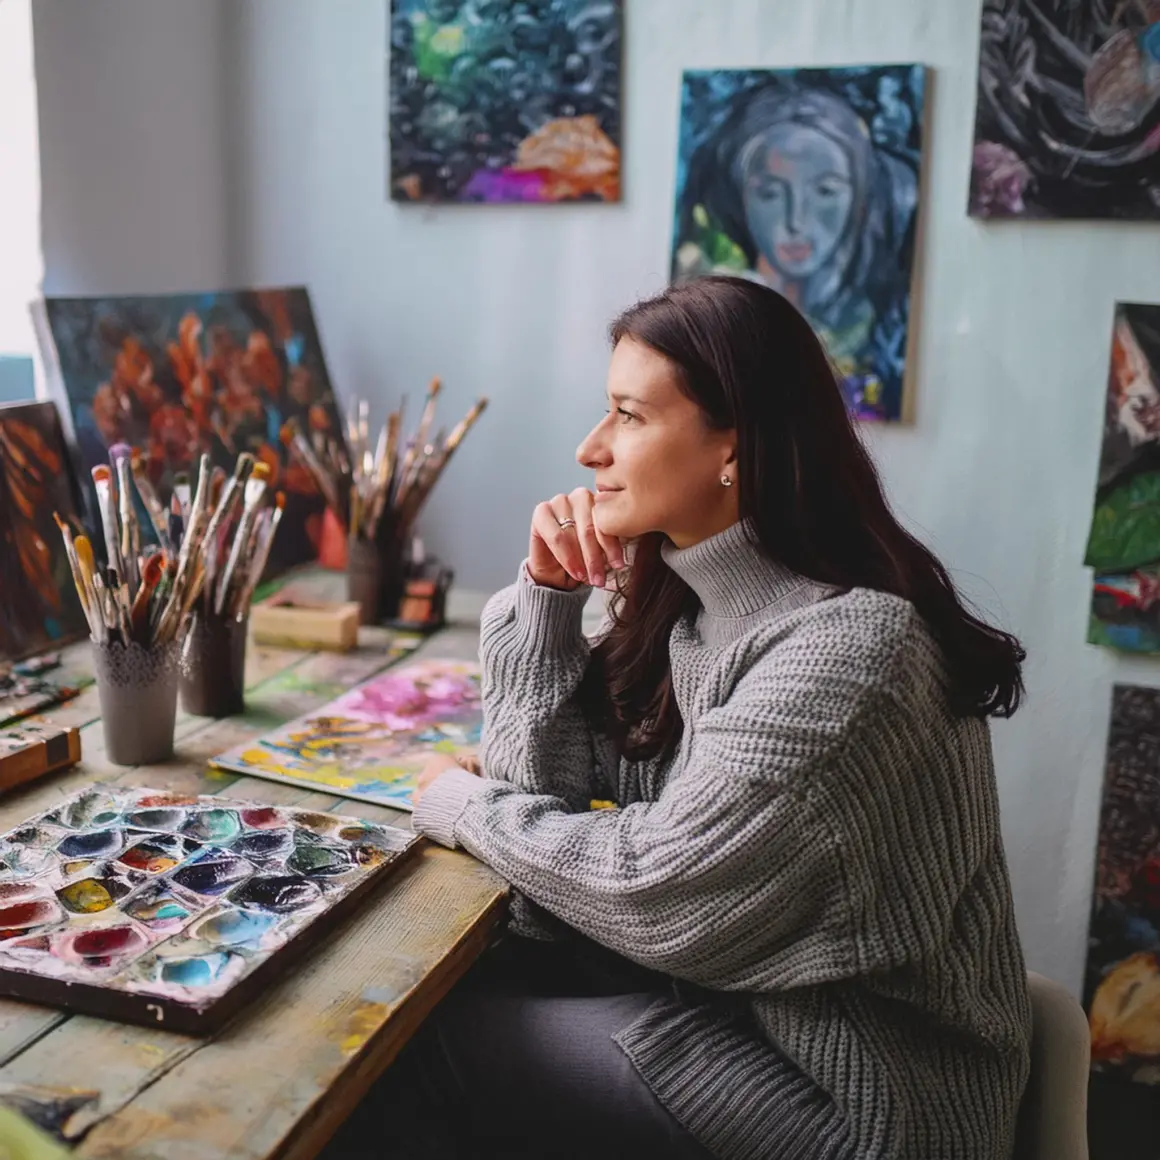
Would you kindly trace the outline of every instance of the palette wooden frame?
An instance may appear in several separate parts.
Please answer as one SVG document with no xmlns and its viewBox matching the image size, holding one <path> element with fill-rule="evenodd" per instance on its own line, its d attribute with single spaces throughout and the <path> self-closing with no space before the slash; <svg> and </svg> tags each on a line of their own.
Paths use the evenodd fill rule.
<svg viewBox="0 0 1160 1160">
<path fill-rule="evenodd" d="M 95 785 L 7 831 L 0 839 L 0 995 L 100 1017 L 198 1035 L 214 1032 L 277 980 L 388 878 L 419 845 L 418 836 L 356 817 L 218 798 Z M 294 898 L 311 900 L 291 910 L 284 903 Z"/>
</svg>

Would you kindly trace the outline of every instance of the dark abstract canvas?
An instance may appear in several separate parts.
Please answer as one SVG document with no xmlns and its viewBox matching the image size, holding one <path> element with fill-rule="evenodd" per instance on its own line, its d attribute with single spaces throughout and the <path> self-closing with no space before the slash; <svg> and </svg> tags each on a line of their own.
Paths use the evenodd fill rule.
<svg viewBox="0 0 1160 1160">
<path fill-rule="evenodd" d="M 46 402 L 0 406 L 0 659 L 18 659 L 87 635 L 87 622 L 77 596 L 61 534 L 54 521 L 54 511 L 67 521 L 76 518 L 77 504 L 75 483 L 55 405 Z"/>
<path fill-rule="evenodd" d="M 620 197 L 620 113 L 622 0 L 390 0 L 390 196 L 397 201 L 549 203 L 571 201 L 617 201 Z"/>
<path fill-rule="evenodd" d="M 187 1032 L 210 1031 L 283 974 L 295 957 L 312 945 L 393 868 L 418 839 L 406 831 L 344 816 L 216 798 L 96 785 L 0 836 L 0 994 L 93 1014 Z"/>
<path fill-rule="evenodd" d="M 167 503 L 176 473 L 195 472 L 200 454 L 209 453 L 214 462 L 231 471 L 239 453 L 248 451 L 271 468 L 271 488 L 286 492 L 286 510 L 270 556 L 275 569 L 316 557 L 324 505 L 310 472 L 291 456 L 280 437 L 283 425 L 293 417 L 315 438 L 343 440 L 333 394 L 308 294 L 302 287 L 176 295 L 46 300 L 40 312 L 48 366 L 57 368 L 71 412 L 82 466 L 86 476 L 97 463 L 107 462 L 109 446 L 122 441 L 142 449 L 153 482 Z"/>
<path fill-rule="evenodd" d="M 1160 652 L 1160 305 L 1119 303 L 1114 312 L 1096 500 L 1085 560 L 1096 571 L 1089 641 L 1131 651 Z"/>
<path fill-rule="evenodd" d="M 1160 217 L 1160 0 L 983 0 L 975 137 L 969 202 L 971 214 L 980 217 L 1154 219 Z"/>
<path fill-rule="evenodd" d="M 1099 828 L 1095 885 L 1084 986 L 1084 1005 L 1089 1014 L 1092 1042 L 1092 1070 L 1089 1097 L 1089 1141 L 1092 1160 L 1155 1160 L 1160 1122 L 1160 688 L 1116 686 L 1114 692 Z"/>
<path fill-rule="evenodd" d="M 671 274 L 675 283 L 717 272 L 757 278 L 783 293 L 803 311 L 821 337 L 838 370 L 849 410 L 860 419 L 898 420 L 902 415 L 909 343 L 926 73 L 919 64 L 818 69 L 701 71 L 685 73 L 682 95 L 676 210 Z"/>
</svg>

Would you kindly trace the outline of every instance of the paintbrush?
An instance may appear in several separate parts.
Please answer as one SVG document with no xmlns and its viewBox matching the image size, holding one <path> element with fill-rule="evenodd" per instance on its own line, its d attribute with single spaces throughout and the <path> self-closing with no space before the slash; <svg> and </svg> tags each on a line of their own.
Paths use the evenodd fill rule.
<svg viewBox="0 0 1160 1160">
<path fill-rule="evenodd" d="M 133 638 L 143 645 L 148 645 L 149 641 L 150 616 L 149 614 L 151 601 L 163 575 L 164 553 L 160 550 L 150 554 L 145 560 L 141 569 L 141 582 L 131 607 L 130 618 Z"/>
<path fill-rule="evenodd" d="M 144 459 L 139 450 L 133 448 L 130 458 L 130 466 L 135 486 L 146 509 L 158 543 L 166 549 L 170 546 L 166 512 L 148 476 Z"/>
<path fill-rule="evenodd" d="M 178 558 L 175 578 L 166 607 L 157 628 L 155 643 L 163 643 L 172 638 L 181 622 L 181 614 L 194 571 L 194 563 L 200 550 L 209 520 L 208 500 L 211 483 L 211 468 L 209 456 L 204 454 L 201 458 L 197 489 L 191 505 Z"/>
<path fill-rule="evenodd" d="M 206 582 L 211 590 L 217 573 L 218 539 L 219 531 L 232 518 L 236 500 L 241 494 L 241 490 L 255 464 L 254 456 L 247 452 L 239 456 L 235 464 L 235 469 L 221 489 L 206 531 L 205 538 L 208 545 L 209 557 L 206 562 Z"/>
<path fill-rule="evenodd" d="M 140 554 L 140 534 L 133 502 L 133 493 L 130 484 L 130 465 L 131 449 L 127 444 L 119 443 L 110 448 L 110 456 L 115 466 L 120 523 L 120 551 L 123 568 L 123 578 L 130 591 L 134 591 L 139 584 L 138 567 L 138 558 Z"/>
<path fill-rule="evenodd" d="M 123 566 L 120 553 L 118 521 L 112 493 L 112 471 L 108 466 L 101 464 L 92 468 L 92 476 L 97 493 L 99 510 L 102 524 L 108 566 L 115 568 L 119 576 L 122 572 Z"/>
<path fill-rule="evenodd" d="M 189 474 L 185 472 L 175 473 L 173 484 L 173 494 L 180 504 L 182 516 L 188 524 L 190 510 L 191 488 Z"/>
<path fill-rule="evenodd" d="M 399 527 L 406 529 L 417 515 L 444 471 L 449 460 L 487 407 L 489 400 L 483 396 L 473 405 L 448 436 L 441 449 L 428 463 L 424 479 L 412 489 L 406 504 L 400 503 Z"/>
<path fill-rule="evenodd" d="M 95 640 L 97 634 L 93 612 L 86 585 L 82 573 L 71 530 L 58 513 L 54 511 L 54 519 L 61 533 L 74 583 L 83 611 L 90 628 L 90 632 Z"/>
<path fill-rule="evenodd" d="M 168 517 L 168 533 L 169 549 L 176 554 L 181 548 L 184 526 L 184 521 L 179 500 L 174 494 L 171 498 L 171 505 Z"/>
<path fill-rule="evenodd" d="M 275 499 L 275 505 L 269 516 L 262 536 L 252 557 L 247 577 L 231 610 L 232 614 L 238 620 L 244 619 L 254 592 L 266 567 L 274 538 L 284 510 L 286 498 L 284 492 L 278 492 Z"/>
<path fill-rule="evenodd" d="M 241 518 L 226 565 L 221 575 L 214 601 L 214 612 L 221 616 L 231 586 L 239 567 L 239 561 L 247 546 L 251 529 L 265 494 L 267 485 L 272 473 L 268 465 L 261 463 L 255 465 L 250 478 L 245 485 L 244 504 Z"/>
<path fill-rule="evenodd" d="M 279 436 L 284 445 L 292 448 L 310 472 L 329 506 L 341 516 L 343 510 L 338 490 L 331 475 L 319 459 L 309 441 L 296 422 L 292 419 L 284 423 Z"/>
</svg>

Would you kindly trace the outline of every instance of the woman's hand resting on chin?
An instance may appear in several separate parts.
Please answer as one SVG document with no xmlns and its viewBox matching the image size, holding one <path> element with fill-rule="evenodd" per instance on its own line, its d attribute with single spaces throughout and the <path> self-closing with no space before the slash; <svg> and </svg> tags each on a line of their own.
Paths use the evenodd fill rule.
<svg viewBox="0 0 1160 1160">
<path fill-rule="evenodd" d="M 625 568 L 624 549 L 617 538 L 602 534 L 593 523 L 594 497 L 588 489 L 579 488 L 566 495 L 560 494 L 536 507 L 533 513 L 527 567 L 532 580 L 539 585 L 570 591 L 583 584 L 604 588 L 614 571 Z"/>
</svg>

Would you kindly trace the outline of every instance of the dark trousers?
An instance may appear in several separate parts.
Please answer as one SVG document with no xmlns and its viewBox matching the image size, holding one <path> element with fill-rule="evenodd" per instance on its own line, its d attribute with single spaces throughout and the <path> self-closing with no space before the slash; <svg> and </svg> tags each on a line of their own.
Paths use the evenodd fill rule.
<svg viewBox="0 0 1160 1160">
<path fill-rule="evenodd" d="M 706 1160 L 710 1156 L 664 1109 L 611 1038 L 672 987 L 669 982 L 589 943 L 545 943 L 508 936 L 489 951 L 439 1007 L 323 1152 L 324 1160 L 412 1160 L 491 1160 L 495 1158 L 615 1158 L 670 1157 L 680 1160 Z"/>
</svg>

